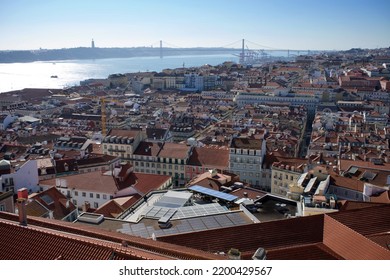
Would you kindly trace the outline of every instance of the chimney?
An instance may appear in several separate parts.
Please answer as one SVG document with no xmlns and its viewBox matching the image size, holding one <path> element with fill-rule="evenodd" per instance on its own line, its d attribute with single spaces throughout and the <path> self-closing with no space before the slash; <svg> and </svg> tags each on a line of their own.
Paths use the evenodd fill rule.
<svg viewBox="0 0 390 280">
<path fill-rule="evenodd" d="M 28 197 L 28 192 L 27 188 L 22 188 L 18 190 L 18 195 L 17 204 L 19 217 L 19 221 L 20 225 L 27 226 L 27 222 L 26 205 L 26 201 Z"/>
<path fill-rule="evenodd" d="M 82 206 L 82 210 L 83 212 L 87 212 L 90 208 L 90 203 L 89 202 L 85 202 Z"/>
</svg>

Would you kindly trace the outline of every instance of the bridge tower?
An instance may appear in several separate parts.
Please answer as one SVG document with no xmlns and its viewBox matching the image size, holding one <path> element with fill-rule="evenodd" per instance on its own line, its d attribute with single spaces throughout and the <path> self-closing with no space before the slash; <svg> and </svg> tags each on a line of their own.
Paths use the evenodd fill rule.
<svg viewBox="0 0 390 280">
<path fill-rule="evenodd" d="M 242 64 L 245 62 L 245 39 L 242 39 L 242 48 L 239 60 L 239 63 Z"/>
<path fill-rule="evenodd" d="M 162 44 L 162 40 L 160 40 L 160 58 L 163 58 L 163 51 Z"/>
</svg>

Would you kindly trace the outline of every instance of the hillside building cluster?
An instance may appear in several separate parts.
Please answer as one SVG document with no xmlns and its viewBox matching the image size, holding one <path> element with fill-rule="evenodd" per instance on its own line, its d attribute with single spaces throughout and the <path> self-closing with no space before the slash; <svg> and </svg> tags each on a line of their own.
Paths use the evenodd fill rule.
<svg viewBox="0 0 390 280">
<path fill-rule="evenodd" d="M 0 215 L 1 247 L 10 246 L 25 234 L 33 236 L 25 248 L 11 248 L 0 253 L 0 258 L 25 258 L 25 250 L 33 248 L 38 252 L 31 259 L 84 259 L 225 259 L 238 257 L 244 259 L 369 259 L 390 259 L 390 71 L 390 49 L 366 50 L 354 49 L 349 51 L 300 56 L 293 61 L 271 61 L 258 66 L 226 62 L 221 65 L 171 69 L 155 72 L 114 74 L 105 79 L 91 79 L 80 82 L 80 86 L 61 89 L 25 89 L 0 94 Z M 342 245 L 358 242 L 364 250 L 348 250 Z M 92 238 L 97 242 L 95 255 L 87 249 Z M 76 248 L 70 252 L 59 245 L 66 243 Z M 107 240 L 118 244 L 110 248 Z M 84 236 L 78 241 L 73 234 Z M 62 231 L 61 237 L 53 231 Z"/>
</svg>

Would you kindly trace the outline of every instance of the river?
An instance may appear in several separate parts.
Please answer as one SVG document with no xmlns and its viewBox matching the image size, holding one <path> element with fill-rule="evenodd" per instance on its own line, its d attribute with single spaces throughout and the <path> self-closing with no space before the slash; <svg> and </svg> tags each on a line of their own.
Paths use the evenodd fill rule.
<svg viewBox="0 0 390 280">
<path fill-rule="evenodd" d="M 226 61 L 231 61 L 238 62 L 238 57 L 227 54 L 221 54 L 217 55 L 198 55 L 159 57 L 145 57 L 119 58 L 88 60 L 41 61 L 37 62 L 21 63 L 0 63 L 0 93 L 15 90 L 26 88 L 62 88 L 75 85 L 79 85 L 79 82 L 91 78 L 107 78 L 109 74 L 122 73 L 129 73 L 151 71 L 155 71 L 159 72 L 164 69 L 170 68 L 189 67 L 197 67 L 205 64 L 218 65 Z"/>
</svg>

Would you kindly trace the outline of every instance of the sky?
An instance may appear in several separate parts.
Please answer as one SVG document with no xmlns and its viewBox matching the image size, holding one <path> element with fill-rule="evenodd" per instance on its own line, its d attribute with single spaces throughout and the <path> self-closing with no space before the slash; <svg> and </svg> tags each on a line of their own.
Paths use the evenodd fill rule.
<svg viewBox="0 0 390 280">
<path fill-rule="evenodd" d="M 240 48 L 242 39 L 246 39 L 246 45 L 251 49 L 334 50 L 345 50 L 353 48 L 371 48 L 390 47 L 390 0 L 384 0 L 267 0 L 109 0 L 0 0 L 0 50 L 13 50 L 52 49 L 80 47 L 90 47 L 93 38 L 97 47 L 132 47 L 149 46 L 158 47 L 161 39 L 164 47 L 229 47 Z"/>
</svg>

